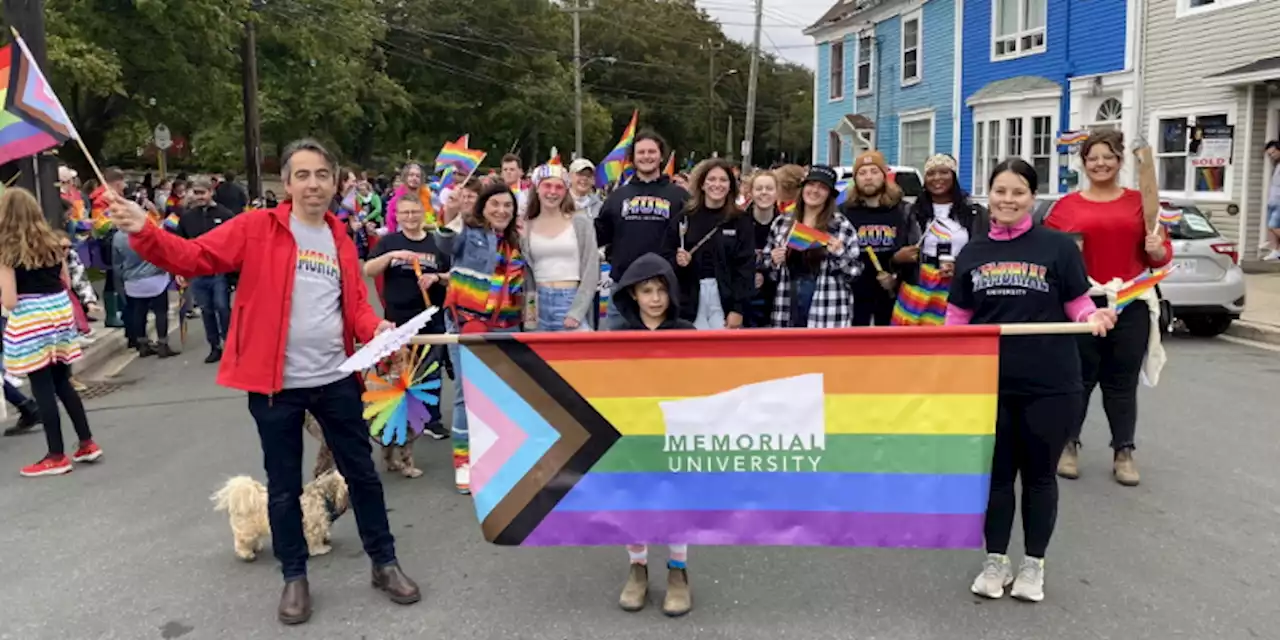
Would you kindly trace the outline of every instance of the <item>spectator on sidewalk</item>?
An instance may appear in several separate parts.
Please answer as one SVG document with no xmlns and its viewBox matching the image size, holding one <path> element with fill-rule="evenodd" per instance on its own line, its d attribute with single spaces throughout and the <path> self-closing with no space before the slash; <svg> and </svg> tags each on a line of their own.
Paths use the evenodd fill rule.
<svg viewBox="0 0 1280 640">
<path fill-rule="evenodd" d="M 211 364 L 222 360 L 223 347 L 230 325 L 230 289 L 228 277 L 225 273 L 194 278 L 186 285 L 193 294 L 196 303 L 202 311 L 201 315 L 210 351 L 204 362 Z M 181 238 L 196 239 L 212 231 L 235 216 L 237 212 L 212 201 L 213 191 L 212 183 L 208 178 L 200 177 L 193 180 L 189 193 L 189 205 L 181 213 L 176 232 Z M 179 277 L 179 283 L 184 284 L 184 280 Z"/>
<path fill-rule="evenodd" d="M 122 198 L 114 199 L 112 215 L 119 230 L 132 236 L 130 242 L 140 255 L 185 278 L 237 271 L 242 273 L 239 314 L 233 320 L 226 348 L 238 356 L 221 361 L 218 383 L 248 392 L 248 406 L 258 428 L 267 478 L 268 512 L 275 556 L 281 561 L 284 584 L 277 617 L 288 625 L 309 620 L 312 608 L 307 575 L 308 548 L 303 533 L 301 499 L 304 415 L 314 416 L 346 482 L 364 549 L 372 561 L 372 585 L 401 605 L 420 601 L 420 589 L 399 567 L 380 480 L 373 462 L 368 427 L 362 416 L 361 386 L 357 376 L 339 371 L 340 364 L 355 350 L 355 341 L 368 342 L 393 324 L 381 320 L 371 307 L 354 246 L 343 225 L 328 209 L 337 187 L 335 156 L 313 139 L 291 143 L 281 156 L 282 179 L 290 198 L 275 209 L 251 211 L 192 241 L 149 225 L 141 208 Z"/>
<path fill-rule="evenodd" d="M 1270 238 L 1272 242 L 1272 251 L 1263 259 L 1267 261 L 1280 260 L 1280 139 L 1270 141 L 1266 144 L 1265 153 L 1274 164 L 1274 172 L 1271 179 L 1266 206 L 1267 216 L 1267 224 Z"/>
<path fill-rule="evenodd" d="M 176 355 L 168 343 L 168 313 L 169 301 L 168 292 L 172 280 L 170 275 L 161 268 L 143 259 L 130 245 L 128 235 L 117 233 L 113 241 L 114 270 L 119 274 L 124 292 L 129 301 L 130 314 L 126 321 L 128 337 L 133 340 L 140 358 L 158 355 L 161 359 Z M 155 315 L 156 342 L 148 341 L 147 321 L 149 313 Z"/>
<path fill-rule="evenodd" d="M 234 213 L 241 213 L 246 209 L 249 201 L 247 191 L 235 182 L 235 174 L 227 170 L 223 175 L 223 179 L 216 185 L 212 200 Z M 201 180 L 197 179 L 193 184 Z"/>
</svg>

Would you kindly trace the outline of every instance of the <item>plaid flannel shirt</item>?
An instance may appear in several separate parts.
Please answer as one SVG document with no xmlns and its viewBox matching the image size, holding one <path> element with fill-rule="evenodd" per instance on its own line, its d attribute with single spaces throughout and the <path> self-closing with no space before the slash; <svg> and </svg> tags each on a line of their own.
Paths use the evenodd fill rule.
<svg viewBox="0 0 1280 640">
<path fill-rule="evenodd" d="M 863 269 L 859 257 L 859 241 L 856 228 L 837 210 L 826 231 L 839 240 L 843 247 L 842 254 L 831 254 L 821 263 L 811 304 L 807 328 L 840 328 L 852 326 L 853 302 L 852 284 Z M 791 279 L 786 261 L 780 266 L 773 265 L 770 256 L 772 249 L 785 246 L 797 216 L 792 213 L 778 216 L 771 225 L 770 236 L 762 256 L 769 276 L 778 283 L 771 319 L 771 326 L 779 328 L 790 327 L 791 303 Z"/>
</svg>

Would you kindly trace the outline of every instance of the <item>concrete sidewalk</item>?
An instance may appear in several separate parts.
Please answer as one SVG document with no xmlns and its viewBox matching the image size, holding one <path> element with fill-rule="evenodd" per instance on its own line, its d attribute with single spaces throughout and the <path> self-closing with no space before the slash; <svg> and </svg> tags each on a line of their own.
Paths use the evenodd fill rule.
<svg viewBox="0 0 1280 640">
<path fill-rule="evenodd" d="M 1280 271 L 1269 273 L 1250 273 L 1246 275 L 1246 309 L 1241 320 L 1233 322 L 1226 335 L 1269 343 L 1280 344 Z"/>
</svg>

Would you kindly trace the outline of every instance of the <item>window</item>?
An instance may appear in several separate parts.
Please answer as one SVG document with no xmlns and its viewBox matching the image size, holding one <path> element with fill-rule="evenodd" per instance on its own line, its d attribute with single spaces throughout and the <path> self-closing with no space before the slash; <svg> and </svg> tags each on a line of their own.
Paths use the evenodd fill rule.
<svg viewBox="0 0 1280 640">
<path fill-rule="evenodd" d="M 920 55 L 922 38 L 921 34 L 922 14 L 919 10 L 902 18 L 901 44 L 901 66 L 902 74 L 901 81 L 903 85 L 913 84 L 920 81 L 922 76 Z"/>
<path fill-rule="evenodd" d="M 1122 121 L 1123 109 L 1121 102 L 1114 98 L 1107 98 L 1099 107 L 1095 116 L 1096 123 L 1110 123 Z"/>
<path fill-rule="evenodd" d="M 872 92 L 873 70 L 874 40 L 874 33 L 864 33 L 859 35 L 856 80 L 856 91 L 860 94 Z"/>
<path fill-rule="evenodd" d="M 1208 12 L 1249 3 L 1255 0 L 1177 0 L 1176 16 L 1180 17 Z"/>
<path fill-rule="evenodd" d="M 828 132 L 828 157 L 827 162 L 828 166 L 836 167 L 842 165 L 841 159 L 842 145 L 842 141 L 840 135 L 834 131 Z"/>
<path fill-rule="evenodd" d="M 1007 141 L 1007 147 L 1006 151 L 1008 156 L 1021 156 L 1023 148 L 1023 122 L 1022 118 L 1011 118 L 1006 121 Z"/>
<path fill-rule="evenodd" d="M 1220 165 L 1202 166 L 1195 154 L 1199 147 L 1193 142 L 1197 128 L 1204 127 L 1225 126 L 1229 124 L 1228 114 L 1218 113 L 1185 117 L 1167 117 L 1158 119 L 1156 158 L 1159 187 L 1162 192 L 1173 192 L 1179 195 L 1184 195 L 1227 194 L 1228 166 Z"/>
<path fill-rule="evenodd" d="M 993 42 L 992 57 L 998 59 L 1043 52 L 1045 48 L 1045 38 L 1048 0 L 993 0 Z"/>
<path fill-rule="evenodd" d="M 899 164 L 923 170 L 925 163 L 933 153 L 934 123 L 934 114 L 931 112 L 923 115 L 905 116 L 900 120 L 899 141 Z"/>
<path fill-rule="evenodd" d="M 986 194 L 988 178 L 992 169 L 1000 162 L 1000 121 L 995 119 L 990 121 L 977 121 L 975 127 L 975 149 L 976 153 L 974 162 L 975 174 L 973 183 L 975 194 Z"/>
<path fill-rule="evenodd" d="M 829 63 L 830 67 L 829 88 L 829 99 L 833 101 L 843 99 L 844 77 L 844 45 L 843 41 L 832 41 L 830 44 L 830 50 Z"/>
<path fill-rule="evenodd" d="M 1053 140 L 1052 119 L 1047 116 L 1037 116 L 1032 118 L 1033 124 L 1033 131 L 1031 155 L 1031 163 L 1035 169 L 1039 180 L 1037 193 L 1042 194 L 1050 193 L 1052 185 L 1051 167 L 1054 148 Z"/>
<path fill-rule="evenodd" d="M 1056 114 L 1060 103 L 1057 99 L 1029 99 L 1016 104 L 974 108 L 975 127 L 973 148 L 974 162 L 973 188 L 976 195 L 985 195 L 987 181 L 991 171 L 999 162 L 1012 157 L 1022 158 L 1033 166 L 1039 177 L 1038 194 L 1058 193 L 1058 163 L 1056 141 L 1058 123 Z"/>
</svg>

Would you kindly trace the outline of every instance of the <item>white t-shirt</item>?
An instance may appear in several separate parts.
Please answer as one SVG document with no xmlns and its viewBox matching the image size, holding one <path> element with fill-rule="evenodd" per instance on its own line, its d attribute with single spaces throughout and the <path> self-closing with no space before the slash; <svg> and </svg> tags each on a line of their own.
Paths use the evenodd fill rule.
<svg viewBox="0 0 1280 640">
<path fill-rule="evenodd" d="M 951 245 L 950 256 L 957 256 L 969 240 L 969 231 L 952 218 L 953 203 L 933 203 L 934 219 L 925 231 L 922 253 L 926 256 L 938 258 L 938 246 L 940 242 L 945 243 L 949 241 Z"/>
</svg>

